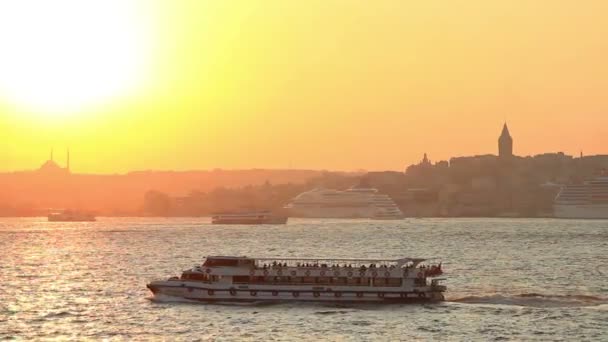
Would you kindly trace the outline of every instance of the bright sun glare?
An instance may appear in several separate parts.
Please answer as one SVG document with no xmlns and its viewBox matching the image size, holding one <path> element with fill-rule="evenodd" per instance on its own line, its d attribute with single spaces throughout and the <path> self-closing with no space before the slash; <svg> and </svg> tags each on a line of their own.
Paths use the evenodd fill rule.
<svg viewBox="0 0 608 342">
<path fill-rule="evenodd" d="M 123 0 L 83 1 L 79 0 L 18 0 L 0 2 L 0 101 L 5 101 L 38 113 L 55 116 L 76 112 L 84 107 L 96 105 L 127 93 L 142 81 L 144 65 L 148 54 L 144 32 L 133 4 Z"/>
</svg>

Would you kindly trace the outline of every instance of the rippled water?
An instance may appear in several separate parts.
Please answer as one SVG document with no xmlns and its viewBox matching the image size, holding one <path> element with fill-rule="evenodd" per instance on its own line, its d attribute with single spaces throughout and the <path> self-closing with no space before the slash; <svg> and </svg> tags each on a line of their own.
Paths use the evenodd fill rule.
<svg viewBox="0 0 608 342">
<path fill-rule="evenodd" d="M 1 219 L 0 225 L 0 338 L 32 339 L 203 340 L 474 340 L 608 340 L 608 221 L 480 219 L 431 219 L 392 221 L 352 221 L 292 220 L 285 226 L 211 226 L 206 219 L 102 219 L 93 223 L 49 223 L 42 219 Z M 263 256 L 396 258 L 406 256 L 442 257 L 448 285 L 447 302 L 435 305 L 348 306 L 340 307 L 316 304 L 238 305 L 211 305 L 176 302 L 167 298 L 153 299 L 145 287 L 147 281 L 178 274 L 183 269 L 191 267 L 207 254 Z"/>
</svg>

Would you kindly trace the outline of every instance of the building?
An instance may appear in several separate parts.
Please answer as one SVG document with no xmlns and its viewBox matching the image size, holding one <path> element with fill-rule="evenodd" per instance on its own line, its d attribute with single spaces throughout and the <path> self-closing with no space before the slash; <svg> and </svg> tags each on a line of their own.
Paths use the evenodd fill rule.
<svg viewBox="0 0 608 342">
<path fill-rule="evenodd" d="M 42 164 L 40 168 L 38 169 L 38 173 L 45 175 L 66 175 L 70 174 L 70 153 L 68 149 L 67 154 L 66 167 L 64 168 L 60 167 L 54 160 L 53 150 L 51 150 L 50 157 L 46 162 Z"/>
<path fill-rule="evenodd" d="M 501 134 L 498 141 L 499 153 L 499 158 L 508 158 L 513 156 L 513 140 L 509 132 L 507 124 L 505 123 Z"/>
</svg>

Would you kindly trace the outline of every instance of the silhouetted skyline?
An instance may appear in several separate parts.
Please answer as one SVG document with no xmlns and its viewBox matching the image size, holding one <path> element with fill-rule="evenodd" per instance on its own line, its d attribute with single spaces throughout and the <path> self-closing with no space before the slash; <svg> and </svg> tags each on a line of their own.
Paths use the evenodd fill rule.
<svg viewBox="0 0 608 342">
<path fill-rule="evenodd" d="M 57 1 L 41 4 L 36 12 L 20 1 L 3 3 L 0 8 L 0 38 L 4 43 L 0 61 L 0 134 L 9 146 L 0 150 L 1 171 L 32 169 L 51 146 L 71 146 L 77 158 L 71 169 L 84 173 L 124 173 L 131 170 L 160 169 L 165 170 L 271 168 L 350 170 L 401 170 L 403 165 L 417 162 L 423 150 L 438 161 L 461 155 L 496 154 L 492 140 L 505 119 L 516 136 L 518 156 L 562 151 L 569 155 L 606 153 L 608 118 L 606 63 L 607 9 L 603 1 L 572 2 L 543 0 L 523 2 L 469 0 L 462 2 L 381 1 L 348 3 L 336 0 L 262 3 L 239 0 L 226 2 L 169 2 L 107 1 L 84 5 L 77 1 Z"/>
</svg>

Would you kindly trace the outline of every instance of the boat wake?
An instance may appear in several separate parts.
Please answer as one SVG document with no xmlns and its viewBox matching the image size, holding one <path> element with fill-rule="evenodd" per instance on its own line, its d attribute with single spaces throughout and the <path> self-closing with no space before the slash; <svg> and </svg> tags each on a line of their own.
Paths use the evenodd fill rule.
<svg viewBox="0 0 608 342">
<path fill-rule="evenodd" d="M 608 298 L 586 295 L 556 295 L 533 293 L 522 293 L 524 294 L 508 295 L 495 294 L 484 296 L 468 296 L 460 298 L 447 300 L 450 302 L 463 303 L 470 304 L 488 304 L 509 305 L 529 307 L 579 307 L 596 306 L 608 304 Z"/>
</svg>

